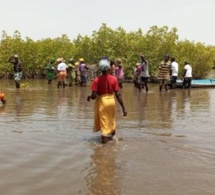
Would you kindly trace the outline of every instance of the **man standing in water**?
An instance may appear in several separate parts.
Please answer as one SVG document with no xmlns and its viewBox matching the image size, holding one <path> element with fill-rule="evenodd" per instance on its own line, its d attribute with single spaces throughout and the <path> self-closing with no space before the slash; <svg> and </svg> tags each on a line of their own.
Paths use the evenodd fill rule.
<svg viewBox="0 0 215 195">
<path fill-rule="evenodd" d="M 141 66 L 142 64 L 141 71 L 141 75 L 140 73 L 141 79 L 141 85 L 142 83 L 144 87 L 145 85 L 145 89 L 147 93 L 148 91 L 148 83 L 149 75 L 148 66 L 149 66 L 148 62 L 144 56 L 145 55 L 142 55 L 140 56 L 141 60 Z"/>
<path fill-rule="evenodd" d="M 184 65 L 184 71 L 183 78 L 184 76 L 183 84 L 183 88 L 191 88 L 192 76 L 192 68 L 188 62 L 185 62 Z"/>
<path fill-rule="evenodd" d="M 91 99 L 95 100 L 96 98 L 94 109 L 94 132 L 101 131 L 101 133 L 102 143 L 106 144 L 109 140 L 109 138 L 113 138 L 115 134 L 116 129 L 115 114 L 115 103 L 114 92 L 116 97 L 116 98 L 119 103 L 120 104 L 123 111 L 123 115 L 126 116 L 127 114 L 121 95 L 119 92 L 119 87 L 118 83 L 117 78 L 109 74 L 108 73 L 108 72 L 110 68 L 110 64 L 109 60 L 105 59 L 104 59 L 99 62 L 99 68 L 101 69 L 102 75 L 101 75 L 94 79 L 91 87 L 92 91 L 91 96 L 90 94 L 87 98 L 87 102 Z"/>
<path fill-rule="evenodd" d="M 178 64 L 173 56 L 171 59 L 172 70 L 171 81 L 170 87 L 173 89 L 175 88 L 176 83 L 178 76 Z"/>
<path fill-rule="evenodd" d="M 159 68 L 158 81 L 159 79 L 159 89 L 161 93 L 162 89 L 162 86 L 165 86 L 165 90 L 168 91 L 168 83 L 170 79 L 171 71 L 172 69 L 170 59 L 169 61 L 170 56 L 167 54 L 166 54 L 163 61 L 161 63 L 158 68 Z"/>
<path fill-rule="evenodd" d="M 16 53 L 15 55 L 11 56 L 8 61 L 9 63 L 13 64 L 14 68 L 13 66 L 14 70 L 14 79 L 16 87 L 16 88 L 20 88 L 20 82 L 22 78 L 22 64 L 20 60 L 19 61 L 19 57 Z"/>
</svg>

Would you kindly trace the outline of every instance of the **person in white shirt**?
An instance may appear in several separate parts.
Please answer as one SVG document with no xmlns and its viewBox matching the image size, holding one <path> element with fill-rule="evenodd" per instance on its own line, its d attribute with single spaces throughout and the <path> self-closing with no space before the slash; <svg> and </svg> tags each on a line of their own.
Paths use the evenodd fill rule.
<svg viewBox="0 0 215 195">
<path fill-rule="evenodd" d="M 192 68 L 188 62 L 185 62 L 184 65 L 185 65 L 184 67 L 184 71 L 183 78 L 184 76 L 183 84 L 183 88 L 191 88 L 192 76 Z"/>
<path fill-rule="evenodd" d="M 143 88 L 145 86 L 146 93 L 147 91 L 148 93 L 148 88 L 149 72 L 149 64 L 144 55 L 142 55 L 140 56 L 141 60 L 142 67 L 140 77 L 141 75 L 141 80 L 143 84 Z"/>
<path fill-rule="evenodd" d="M 175 88 L 176 83 L 178 78 L 178 63 L 177 63 L 175 58 L 173 56 L 171 59 L 172 70 L 171 73 L 171 81 L 170 88 L 173 88 L 171 89 Z"/>
<path fill-rule="evenodd" d="M 67 67 L 68 69 L 68 67 L 65 63 L 63 58 L 58 58 L 57 61 L 58 64 L 57 69 L 58 72 L 57 77 L 58 82 L 57 86 L 58 88 L 62 85 L 64 89 L 66 85 Z"/>
</svg>

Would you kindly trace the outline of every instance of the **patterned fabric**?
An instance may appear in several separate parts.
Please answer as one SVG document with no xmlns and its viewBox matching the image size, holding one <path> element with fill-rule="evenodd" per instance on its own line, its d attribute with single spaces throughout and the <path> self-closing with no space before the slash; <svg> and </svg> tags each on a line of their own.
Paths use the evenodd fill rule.
<svg viewBox="0 0 215 195">
<path fill-rule="evenodd" d="M 15 72 L 14 75 L 14 80 L 18 82 L 22 79 L 22 72 Z"/>
<path fill-rule="evenodd" d="M 170 72 L 172 68 L 171 63 L 170 61 L 166 62 L 167 61 L 162 61 L 159 67 L 159 72 L 158 77 L 159 81 L 161 79 L 169 80 L 170 78 Z"/>
</svg>

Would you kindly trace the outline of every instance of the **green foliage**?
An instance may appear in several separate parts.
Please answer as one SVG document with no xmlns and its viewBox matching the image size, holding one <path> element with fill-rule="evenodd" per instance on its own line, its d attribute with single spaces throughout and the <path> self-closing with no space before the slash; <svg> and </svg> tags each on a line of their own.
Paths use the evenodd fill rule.
<svg viewBox="0 0 215 195">
<path fill-rule="evenodd" d="M 0 44 L 0 74 L 11 73 L 13 72 L 12 66 L 8 62 L 9 57 L 15 54 L 19 55 L 24 67 L 24 74 L 29 75 L 34 75 L 39 70 L 44 71 L 47 64 L 51 58 L 63 57 L 67 62 L 72 57 L 76 60 L 83 57 L 88 64 L 97 64 L 100 59 L 104 56 L 108 56 L 112 61 L 118 58 L 122 59 L 125 72 L 125 76 L 131 78 L 136 64 L 140 60 L 139 55 L 144 53 L 150 64 L 150 76 L 156 76 L 157 70 L 157 66 L 164 57 L 165 54 L 175 57 L 180 66 L 180 75 L 182 75 L 184 63 L 187 60 L 193 68 L 193 74 L 195 78 L 204 78 L 215 63 L 215 46 L 207 46 L 201 43 L 190 42 L 189 40 L 179 40 L 176 28 L 170 29 L 166 26 L 161 27 L 153 26 L 144 34 L 140 28 L 136 31 L 127 33 L 123 28 L 119 27 L 115 30 L 112 29 L 105 24 L 102 24 L 98 31 L 93 31 L 91 36 L 84 36 L 79 35 L 72 41 L 64 34 L 60 37 L 53 39 L 45 39 L 34 41 L 28 37 L 22 39 L 21 34 L 17 31 L 14 32 L 13 36 L 9 36 L 5 31 L 2 32 L 2 36 Z"/>
</svg>

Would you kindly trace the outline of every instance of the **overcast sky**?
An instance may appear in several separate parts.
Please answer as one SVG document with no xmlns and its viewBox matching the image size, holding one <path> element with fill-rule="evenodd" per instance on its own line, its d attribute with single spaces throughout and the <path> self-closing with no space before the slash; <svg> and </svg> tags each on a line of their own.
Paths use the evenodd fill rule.
<svg viewBox="0 0 215 195">
<path fill-rule="evenodd" d="M 133 31 L 137 31 L 140 27 L 143 31 L 143 33 L 147 32 L 151 26 L 157 25 L 159 27 L 168 26 L 170 29 L 174 27 L 178 29 L 179 40 L 183 40 L 187 39 L 191 41 L 204 43 L 207 45 L 215 45 L 215 27 L 214 23 L 215 15 L 215 0 L 0 0 L 0 27 L 1 35 L 3 30 L 11 37 L 16 29 L 21 33 L 22 38 L 29 37 L 34 40 L 40 40 L 46 38 L 55 38 L 65 34 L 72 40 L 79 34 L 83 36 L 87 35 L 91 36 L 94 30 L 98 31 L 102 24 L 105 23 L 114 30 L 121 27 L 128 32 Z"/>
</svg>

